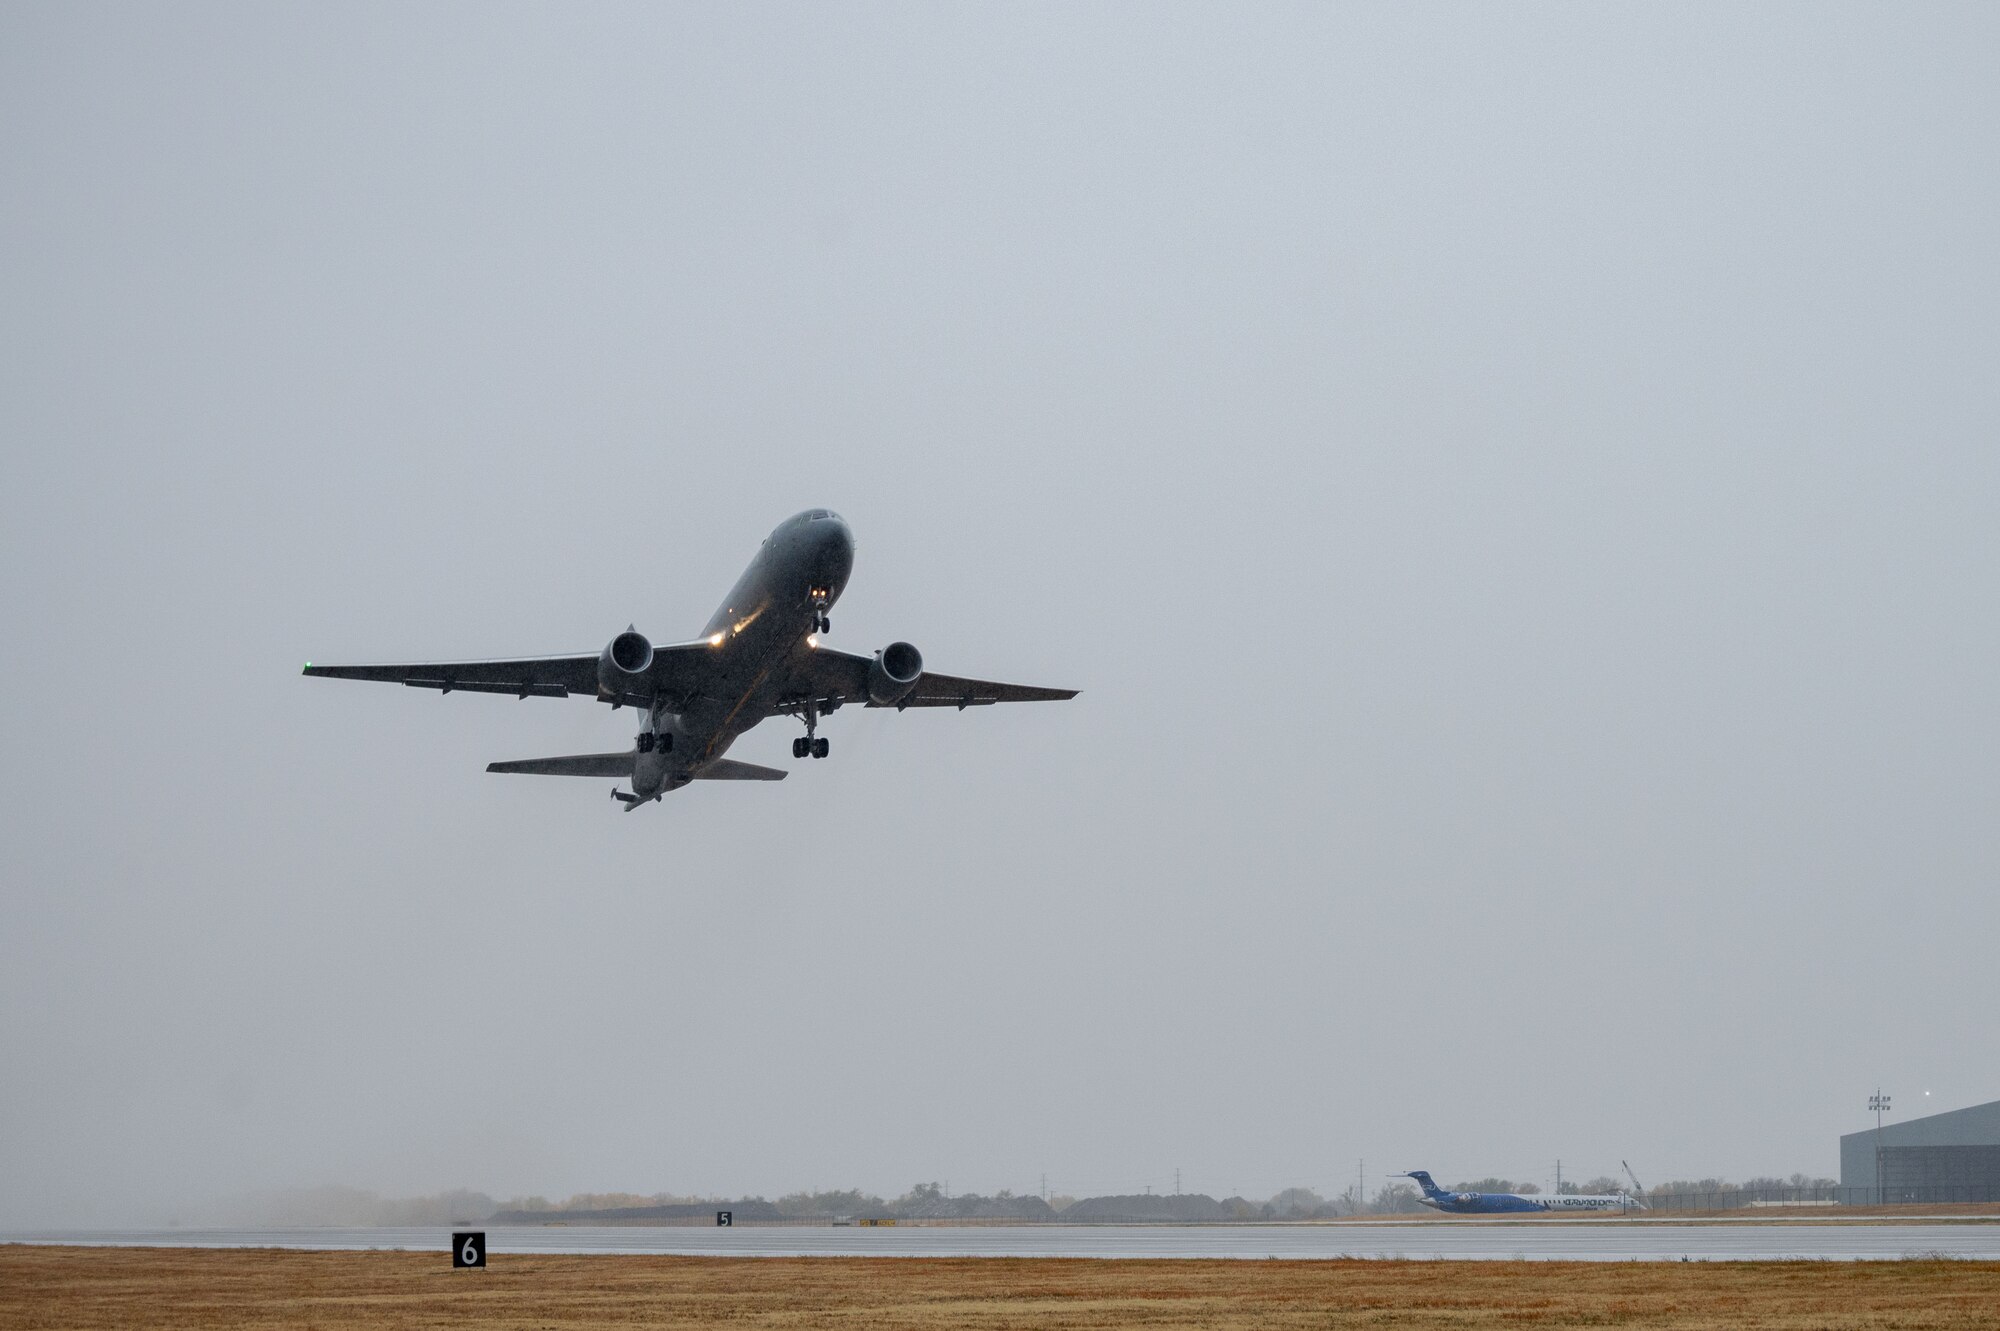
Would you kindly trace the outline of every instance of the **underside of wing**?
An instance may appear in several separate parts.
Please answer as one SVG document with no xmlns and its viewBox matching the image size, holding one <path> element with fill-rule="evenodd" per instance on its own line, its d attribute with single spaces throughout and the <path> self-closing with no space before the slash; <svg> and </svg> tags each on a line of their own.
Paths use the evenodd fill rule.
<svg viewBox="0 0 2000 1331">
<path fill-rule="evenodd" d="M 810 656 L 809 677 L 801 682 L 798 697 L 785 700 L 776 710 L 782 714 L 797 712 L 809 701 L 820 707 L 850 703 L 875 707 L 968 707 L 1004 702 L 1059 701 L 1076 697 L 1078 690 L 1010 684 L 923 671 L 908 691 L 889 703 L 874 703 L 867 690 L 874 659 L 828 648 L 819 648 Z"/>
<path fill-rule="evenodd" d="M 530 774 L 587 777 L 631 777 L 637 754 L 629 750 L 623 752 L 563 756 L 489 763 L 486 770 L 491 773 Z"/>
</svg>

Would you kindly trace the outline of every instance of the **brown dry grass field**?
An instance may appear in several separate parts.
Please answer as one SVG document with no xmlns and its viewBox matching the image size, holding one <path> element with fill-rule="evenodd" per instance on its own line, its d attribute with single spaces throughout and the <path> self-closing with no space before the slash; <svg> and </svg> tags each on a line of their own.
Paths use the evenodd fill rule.
<svg viewBox="0 0 2000 1331">
<path fill-rule="evenodd" d="M 453 1271 L 443 1253 L 74 1248 L 0 1245 L 0 1328 L 311 1328 L 321 1331 L 385 1327 L 535 1329 L 719 1326 L 742 1328 L 1439 1328 L 1621 1326 L 1656 1328 L 1992 1328 L 2000 1325 L 2000 1263 L 1910 1261 L 1887 1263 L 1602 1263 L 1015 1259 L 689 1258 L 651 1256 L 497 1256 L 485 1271 Z"/>
</svg>

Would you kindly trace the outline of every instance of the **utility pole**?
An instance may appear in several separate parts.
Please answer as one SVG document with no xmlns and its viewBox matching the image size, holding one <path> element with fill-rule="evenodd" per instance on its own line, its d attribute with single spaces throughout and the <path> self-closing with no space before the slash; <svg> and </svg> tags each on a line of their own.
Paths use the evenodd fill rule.
<svg viewBox="0 0 2000 1331">
<path fill-rule="evenodd" d="M 1366 1203 L 1365 1180 L 1365 1158 L 1357 1160 L 1357 1185 L 1355 1211 L 1356 1215 L 1361 1215 Z"/>
<path fill-rule="evenodd" d="M 1562 1195 L 1561 1164 L 1560 1158 L 1555 1161 L 1555 1192 L 1557 1196 Z"/>
<path fill-rule="evenodd" d="M 1046 1172 L 1041 1173 L 1041 1188 L 1040 1190 L 1042 1199 L 1046 1204 L 1048 1197 L 1048 1188 Z"/>
<path fill-rule="evenodd" d="M 1176 1196 L 1181 1195 L 1181 1171 L 1178 1166 L 1175 1171 L 1175 1183 L 1174 1192 Z"/>
<path fill-rule="evenodd" d="M 1876 1152 L 1878 1205 L 1886 1205 L 1886 1194 L 1884 1174 L 1884 1163 L 1882 1139 L 1882 1113 L 1891 1112 L 1891 1096 L 1882 1094 L 1878 1085 L 1877 1093 L 1870 1098 L 1869 1107 L 1877 1116 L 1877 1141 Z"/>
</svg>

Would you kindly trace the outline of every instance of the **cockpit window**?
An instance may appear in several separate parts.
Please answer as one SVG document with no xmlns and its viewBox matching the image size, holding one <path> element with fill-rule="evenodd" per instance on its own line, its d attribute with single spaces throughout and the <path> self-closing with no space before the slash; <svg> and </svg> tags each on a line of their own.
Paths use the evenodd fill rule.
<svg viewBox="0 0 2000 1331">
<path fill-rule="evenodd" d="M 809 520 L 823 520 L 828 519 L 831 515 L 829 510 L 821 509 L 810 510 L 810 512 L 808 516 Z"/>
</svg>

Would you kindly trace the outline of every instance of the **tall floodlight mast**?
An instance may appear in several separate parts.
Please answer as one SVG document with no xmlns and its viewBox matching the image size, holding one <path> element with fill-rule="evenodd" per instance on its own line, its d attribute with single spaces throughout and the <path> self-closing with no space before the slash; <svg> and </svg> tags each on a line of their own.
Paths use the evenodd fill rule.
<svg viewBox="0 0 2000 1331">
<path fill-rule="evenodd" d="M 1870 1098 L 1869 1107 L 1877 1116 L 1877 1145 L 1876 1152 L 1878 1205 L 1886 1205 L 1886 1196 L 1882 1139 L 1882 1115 L 1886 1112 L 1891 1112 L 1891 1096 L 1881 1092 L 1879 1086 L 1877 1092 Z"/>
</svg>

